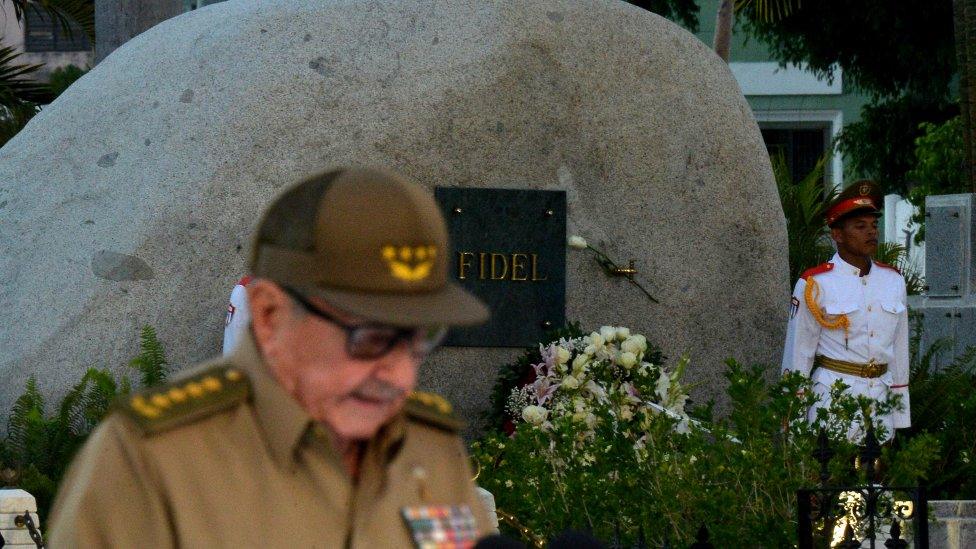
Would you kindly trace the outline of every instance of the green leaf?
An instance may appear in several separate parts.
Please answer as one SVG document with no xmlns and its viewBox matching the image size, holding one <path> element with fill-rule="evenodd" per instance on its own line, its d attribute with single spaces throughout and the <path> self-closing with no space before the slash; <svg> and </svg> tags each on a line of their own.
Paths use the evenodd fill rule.
<svg viewBox="0 0 976 549">
<path fill-rule="evenodd" d="M 143 327 L 140 337 L 140 354 L 130 362 L 130 366 L 140 372 L 142 385 L 146 387 L 156 385 L 165 381 L 167 374 L 166 367 L 167 363 L 163 349 L 154 329 L 148 325 Z"/>
</svg>

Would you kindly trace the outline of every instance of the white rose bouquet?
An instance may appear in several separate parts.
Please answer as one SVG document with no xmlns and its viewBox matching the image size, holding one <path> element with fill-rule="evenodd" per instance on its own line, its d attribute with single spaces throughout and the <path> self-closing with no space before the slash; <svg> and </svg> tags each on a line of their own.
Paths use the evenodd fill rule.
<svg viewBox="0 0 976 549">
<path fill-rule="evenodd" d="M 639 459 L 644 456 L 643 450 L 651 421 L 662 414 L 673 421 L 673 429 L 679 433 L 687 433 L 691 422 L 684 409 L 688 396 L 678 381 L 686 362 L 682 360 L 674 372 L 648 361 L 648 343 L 645 337 L 624 327 L 604 326 L 586 336 L 564 339 L 540 347 L 541 362 L 532 365 L 535 375 L 530 384 L 515 388 L 509 396 L 507 410 L 518 429 L 529 428 L 554 433 L 553 449 L 558 432 L 569 435 L 578 451 L 595 439 L 597 429 L 609 430 L 629 440 Z"/>
</svg>

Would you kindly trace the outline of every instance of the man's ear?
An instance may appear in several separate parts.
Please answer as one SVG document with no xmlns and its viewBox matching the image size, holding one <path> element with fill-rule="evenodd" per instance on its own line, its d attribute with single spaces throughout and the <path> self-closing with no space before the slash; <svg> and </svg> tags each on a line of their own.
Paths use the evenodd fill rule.
<svg viewBox="0 0 976 549">
<path fill-rule="evenodd" d="M 257 344 L 261 347 L 271 339 L 285 323 L 292 320 L 292 309 L 289 297 L 278 285 L 271 281 L 264 279 L 256 279 L 246 286 L 248 301 L 248 305 L 251 317 L 251 326 Z"/>
<path fill-rule="evenodd" d="M 843 231 L 843 223 L 833 226 L 830 231 L 831 237 L 836 243 L 842 243 L 844 238 Z"/>
</svg>

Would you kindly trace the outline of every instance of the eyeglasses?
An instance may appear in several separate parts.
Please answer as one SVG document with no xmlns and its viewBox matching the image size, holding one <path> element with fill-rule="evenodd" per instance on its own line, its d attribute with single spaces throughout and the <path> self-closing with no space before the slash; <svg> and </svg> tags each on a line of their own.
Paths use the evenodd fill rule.
<svg viewBox="0 0 976 549">
<path fill-rule="evenodd" d="M 353 358 L 366 360 L 379 358 L 391 351 L 399 342 L 406 341 L 412 355 L 417 358 L 423 358 L 431 352 L 442 342 L 447 330 L 443 327 L 429 327 L 403 328 L 379 324 L 365 324 L 351 325 L 343 322 L 334 316 L 318 308 L 295 289 L 285 286 L 281 288 L 308 312 L 341 328 L 346 332 L 346 352 Z"/>
</svg>

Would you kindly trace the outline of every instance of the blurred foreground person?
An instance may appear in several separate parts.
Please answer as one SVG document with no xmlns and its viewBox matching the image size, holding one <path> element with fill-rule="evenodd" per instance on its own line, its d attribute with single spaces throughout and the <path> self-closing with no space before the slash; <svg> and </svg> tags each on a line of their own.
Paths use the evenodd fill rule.
<svg viewBox="0 0 976 549">
<path fill-rule="evenodd" d="M 54 505 L 51 547 L 289 547 L 364 548 L 421 546 L 428 540 L 453 541 L 455 547 L 470 547 L 491 528 L 475 493 L 467 457 L 448 403 L 436 395 L 414 392 L 419 365 L 441 340 L 446 326 L 480 323 L 489 315 L 482 303 L 447 279 L 447 233 L 438 207 L 429 191 L 396 175 L 373 170 L 345 169 L 318 175 L 286 190 L 271 204 L 257 228 L 247 272 L 255 277 L 246 287 L 251 325 L 230 356 L 195 368 L 167 384 L 132 395 L 96 429 L 71 466 Z"/>
<path fill-rule="evenodd" d="M 894 437 L 894 429 L 910 427 L 908 328 L 906 285 L 903 277 L 895 268 L 872 260 L 878 248 L 878 221 L 884 200 L 876 184 L 870 181 L 859 181 L 841 193 L 827 210 L 826 221 L 838 251 L 830 261 L 806 271 L 797 283 L 792 297 L 782 371 L 795 371 L 811 377 L 818 402 L 809 412 L 809 421 L 814 422 L 819 408 L 830 406 L 830 388 L 838 379 L 848 386 L 847 393 L 886 402 L 890 395 L 900 395 L 902 409 L 874 416 L 887 428 L 888 437 Z M 858 441 L 865 433 L 853 428 L 847 436 Z"/>
</svg>

